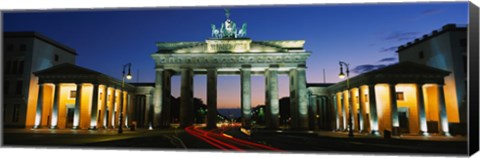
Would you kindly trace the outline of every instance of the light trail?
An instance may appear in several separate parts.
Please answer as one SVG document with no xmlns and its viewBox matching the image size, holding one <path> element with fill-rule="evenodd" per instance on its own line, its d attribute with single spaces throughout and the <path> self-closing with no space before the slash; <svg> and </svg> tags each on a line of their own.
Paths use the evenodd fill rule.
<svg viewBox="0 0 480 158">
<path fill-rule="evenodd" d="M 228 129 L 222 128 L 216 129 L 208 131 L 206 131 L 194 126 L 191 126 L 184 129 L 187 133 L 200 139 L 211 145 L 223 150 L 225 150 L 245 151 L 244 149 L 262 150 L 281 151 L 283 151 L 282 150 L 261 144 L 259 144 L 244 140 L 236 138 L 232 136 L 224 134 L 223 132 Z"/>
</svg>

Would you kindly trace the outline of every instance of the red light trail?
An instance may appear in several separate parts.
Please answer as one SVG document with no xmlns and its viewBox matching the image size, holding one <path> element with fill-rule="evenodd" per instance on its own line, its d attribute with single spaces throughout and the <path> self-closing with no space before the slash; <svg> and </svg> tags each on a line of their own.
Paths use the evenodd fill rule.
<svg viewBox="0 0 480 158">
<path fill-rule="evenodd" d="M 282 151 L 282 150 L 268 146 L 236 138 L 223 134 L 223 132 L 227 129 L 216 129 L 208 131 L 200 129 L 200 128 L 193 126 L 191 126 L 184 129 L 187 133 L 200 139 L 211 145 L 223 150 L 245 151 L 245 149 L 250 150 L 265 150 L 278 151 Z"/>
</svg>

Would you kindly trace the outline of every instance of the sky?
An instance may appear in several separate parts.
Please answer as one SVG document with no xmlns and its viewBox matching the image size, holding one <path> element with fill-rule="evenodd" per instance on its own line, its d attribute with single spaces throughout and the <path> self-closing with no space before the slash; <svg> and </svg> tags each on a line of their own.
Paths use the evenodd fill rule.
<svg viewBox="0 0 480 158">
<path fill-rule="evenodd" d="M 396 48 L 449 23 L 467 24 L 468 12 L 468 2 L 432 3 L 421 3 L 315 5 L 259 6 L 230 7 L 230 18 L 239 25 L 248 23 L 247 37 L 255 41 L 270 40 L 305 40 L 305 50 L 312 52 L 307 62 L 307 83 L 323 83 L 325 78 L 327 83 L 335 83 L 341 81 L 338 77 L 340 60 L 350 64 L 351 77 L 369 70 L 398 62 Z M 225 19 L 224 9 L 220 7 L 190 7 L 186 8 L 102 9 L 67 10 L 43 11 L 10 11 L 3 14 L 3 31 L 35 31 L 47 36 L 76 50 L 78 54 L 76 64 L 108 75 L 120 80 L 123 64 L 132 63 L 133 79 L 129 82 L 154 82 L 155 77 L 154 62 L 150 55 L 156 51 L 155 42 L 204 41 L 211 36 L 211 24 L 220 25 Z M 218 76 L 218 108 L 240 108 L 240 76 Z M 264 76 L 252 76 L 252 106 L 264 104 Z M 194 96 L 206 101 L 206 76 L 194 76 Z M 288 77 L 281 75 L 279 79 L 279 98 L 289 96 Z M 172 81 L 172 95 L 176 97 L 180 96 L 180 76 L 173 76 Z"/>
</svg>

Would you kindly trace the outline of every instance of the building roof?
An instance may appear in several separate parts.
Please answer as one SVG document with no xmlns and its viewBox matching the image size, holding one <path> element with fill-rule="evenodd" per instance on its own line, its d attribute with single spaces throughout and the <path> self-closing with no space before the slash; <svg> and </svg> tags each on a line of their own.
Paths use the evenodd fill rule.
<svg viewBox="0 0 480 158">
<path fill-rule="evenodd" d="M 90 83 L 105 84 L 109 86 L 122 87 L 122 81 L 106 75 L 102 73 L 75 65 L 70 63 L 63 63 L 46 69 L 35 72 L 33 74 L 39 77 L 39 83 Z M 131 90 L 135 88 L 134 86 L 128 83 L 124 83 L 124 87 Z"/>
<path fill-rule="evenodd" d="M 385 74 L 383 75 L 392 74 L 437 74 L 448 75 L 450 72 L 436 68 L 432 67 L 426 65 L 408 61 L 404 61 L 406 62 L 402 62 L 395 64 L 393 64 L 383 68 L 374 70 L 361 74 L 362 75 L 366 75 Z"/>
<path fill-rule="evenodd" d="M 444 77 L 451 73 L 448 71 L 439 69 L 425 65 L 407 61 L 395 64 L 379 69 L 371 71 L 361 74 L 349 79 L 349 87 L 357 87 L 363 85 L 383 83 L 431 83 L 444 84 Z M 346 80 L 342 81 L 327 88 L 333 90 L 340 90 L 345 89 L 346 85 Z"/>
<path fill-rule="evenodd" d="M 467 29 L 467 25 L 451 24 L 446 24 L 440 29 L 434 30 L 429 34 L 425 34 L 420 38 L 416 38 L 414 41 L 406 43 L 405 45 L 402 45 L 398 47 L 396 52 L 401 52 L 401 51 L 423 42 L 447 32 L 456 31 L 464 31 L 466 34 Z"/>
<path fill-rule="evenodd" d="M 306 87 L 308 88 L 309 87 L 328 87 L 335 84 L 336 83 L 307 83 Z"/>
<path fill-rule="evenodd" d="M 128 83 L 135 86 L 148 86 L 155 87 L 155 83 L 151 82 L 153 83 Z"/>
<path fill-rule="evenodd" d="M 33 73 L 36 75 L 65 75 L 69 74 L 84 75 L 103 75 L 102 73 L 92 70 L 85 68 L 69 63 L 61 63 L 63 64 L 56 65 L 46 69 L 35 72 Z"/>
<path fill-rule="evenodd" d="M 6 38 L 36 38 L 50 44 L 59 48 L 74 55 L 78 55 L 76 52 L 76 50 L 63 44 L 56 41 L 48 37 L 37 32 L 29 31 L 25 31 L 27 32 L 3 32 L 3 37 Z"/>
</svg>

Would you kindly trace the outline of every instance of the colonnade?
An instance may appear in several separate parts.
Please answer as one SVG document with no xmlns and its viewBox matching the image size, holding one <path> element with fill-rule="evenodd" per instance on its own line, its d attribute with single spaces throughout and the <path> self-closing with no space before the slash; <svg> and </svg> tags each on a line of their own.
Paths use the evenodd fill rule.
<svg viewBox="0 0 480 158">
<path fill-rule="evenodd" d="M 128 126 L 131 119 L 131 95 L 120 87 L 114 86 L 110 86 L 103 83 L 100 89 L 101 84 L 95 83 L 83 83 L 79 82 L 75 84 L 75 92 L 76 90 L 75 98 L 73 120 L 73 129 L 77 129 L 81 128 L 80 124 L 81 120 L 89 120 L 81 117 L 89 117 L 90 122 L 88 129 L 96 129 L 100 127 L 107 128 L 114 128 L 119 126 L 119 112 L 123 111 L 123 120 L 127 120 L 124 125 Z M 42 125 L 42 119 L 44 119 L 44 115 L 49 115 L 47 122 L 49 122 L 50 128 L 59 128 L 58 123 L 60 119 L 64 119 L 68 121 L 67 115 L 65 118 L 59 118 L 59 106 L 67 106 L 64 100 L 62 103 L 61 99 L 65 94 L 61 92 L 62 84 L 72 84 L 70 83 L 62 83 L 57 82 L 53 83 L 38 83 L 39 87 L 34 128 L 40 128 Z M 53 105 L 46 105 L 45 102 L 46 97 L 45 92 L 45 84 L 53 85 Z M 86 85 L 93 85 L 92 95 L 88 96 L 84 93 L 84 89 Z M 85 108 L 88 108 L 90 112 L 89 116 L 81 115 L 81 111 Z M 44 106 L 51 107 L 51 114 L 44 114 L 50 111 L 44 111 Z M 82 102 L 86 100 L 90 100 L 90 104 Z M 90 99 L 81 99 L 82 97 L 90 97 Z M 91 105 L 89 107 L 82 107 L 82 105 Z"/>
<path fill-rule="evenodd" d="M 352 129 L 357 132 L 369 132 L 375 134 L 379 134 L 379 122 L 378 114 L 381 112 L 377 111 L 379 106 L 385 106 L 377 104 L 377 94 L 378 90 L 374 89 L 376 84 L 367 84 L 334 92 L 332 96 L 334 105 L 336 130 L 341 131 L 349 131 L 349 120 L 351 120 Z M 389 127 L 384 128 L 390 130 L 395 134 L 399 134 L 399 117 L 398 113 L 396 89 L 398 83 L 388 83 L 388 100 L 390 107 L 389 113 L 391 120 L 386 120 L 391 122 Z M 422 87 L 427 83 L 415 83 L 415 93 L 418 116 L 418 121 L 420 132 L 423 136 L 428 134 L 424 95 L 425 91 Z M 446 112 L 445 98 L 443 84 L 435 84 L 438 93 L 436 102 L 438 103 L 439 133 L 445 135 L 449 135 L 448 128 L 448 122 Z M 354 105 L 356 104 L 354 100 L 358 96 L 358 109 L 353 109 Z M 366 106 L 369 106 L 369 111 L 365 110 Z M 361 88 L 361 87 L 367 86 L 366 90 Z M 379 93 L 385 93 L 383 90 Z"/>
<path fill-rule="evenodd" d="M 294 68 L 290 68 L 287 72 L 290 78 L 290 93 L 292 110 L 292 127 L 302 129 L 308 128 L 308 99 L 306 86 L 305 69 L 304 65 Z M 286 71 L 280 71 L 279 65 L 271 65 L 263 71 L 265 77 L 266 127 L 270 129 L 277 129 L 279 126 L 279 111 L 278 74 Z M 170 95 L 170 80 L 174 70 L 161 68 L 156 68 L 156 75 L 154 95 L 154 121 L 155 126 L 165 126 L 169 125 L 169 120 L 163 115 L 167 115 L 166 110 L 170 108 L 170 104 L 168 100 Z M 192 125 L 194 121 L 193 116 L 193 79 L 196 71 L 192 68 L 184 68 L 175 71 L 180 72 L 181 78 L 180 115 L 180 127 L 186 127 Z M 253 72 L 253 68 L 249 65 L 244 65 L 238 69 L 241 79 L 241 108 L 242 126 L 246 128 L 250 128 L 251 122 L 251 76 Z M 206 68 L 207 82 L 207 127 L 212 128 L 216 128 L 217 110 L 217 84 L 218 68 Z"/>
</svg>

